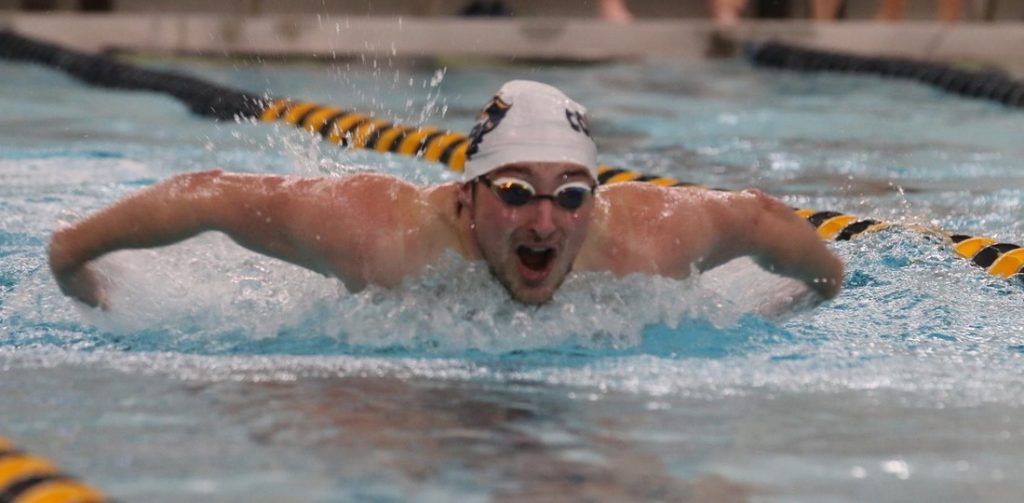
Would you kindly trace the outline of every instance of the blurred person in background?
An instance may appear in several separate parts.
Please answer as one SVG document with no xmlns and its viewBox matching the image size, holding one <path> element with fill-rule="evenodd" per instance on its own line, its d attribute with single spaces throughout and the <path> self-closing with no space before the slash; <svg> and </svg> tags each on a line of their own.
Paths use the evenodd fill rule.
<svg viewBox="0 0 1024 503">
<path fill-rule="evenodd" d="M 474 0 L 468 4 L 460 11 L 461 15 L 469 17 L 509 17 L 514 16 L 514 10 L 501 1 L 490 1 Z M 626 5 L 624 0 L 599 0 L 596 4 L 598 16 L 603 20 L 621 24 L 627 24 L 633 21 L 633 16 Z"/>
<path fill-rule="evenodd" d="M 737 24 L 743 12 L 747 9 L 748 0 L 709 0 L 709 7 L 712 17 L 718 25 L 726 27 Z M 839 18 L 846 4 L 845 0 L 809 0 L 809 15 L 812 20 L 819 21 L 833 21 Z M 906 20 L 907 0 L 880 0 L 875 18 L 882 21 L 901 21 Z M 943 22 L 954 22 L 961 18 L 963 12 L 964 0 L 936 0 L 936 20 Z M 789 2 L 781 1 L 768 2 L 775 10 L 788 11 Z M 763 4 L 759 11 L 767 10 Z"/>
</svg>

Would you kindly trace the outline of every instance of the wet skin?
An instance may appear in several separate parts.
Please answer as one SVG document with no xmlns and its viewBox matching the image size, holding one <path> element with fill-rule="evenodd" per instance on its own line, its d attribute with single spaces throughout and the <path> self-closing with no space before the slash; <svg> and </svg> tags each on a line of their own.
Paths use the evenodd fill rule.
<svg viewBox="0 0 1024 503">
<path fill-rule="evenodd" d="M 493 275 L 515 299 L 527 304 L 539 304 L 549 301 L 572 269 L 574 261 L 584 242 L 594 205 L 593 198 L 588 196 L 582 206 L 573 210 L 564 208 L 549 199 L 537 199 L 519 207 L 507 204 L 480 183 L 469 183 L 460 188 L 459 201 L 469 217 L 473 243 L 481 256 L 488 264 Z M 503 168 L 488 174 L 490 179 L 511 178 L 525 181 L 535 188 L 538 194 L 546 195 L 554 193 L 557 188 L 571 182 L 595 183 L 585 169 L 567 164 L 562 166 L 542 167 L 534 165 L 522 165 Z"/>
<path fill-rule="evenodd" d="M 176 176 L 121 199 L 112 205 L 54 233 L 49 249 L 49 264 L 61 291 L 91 306 L 108 306 L 102 280 L 93 269 L 92 261 L 115 250 L 166 246 L 207 231 L 220 231 L 248 249 L 340 279 L 353 293 L 373 284 L 391 288 L 436 261 L 448 249 L 470 260 L 484 260 L 514 299 L 530 305 L 549 301 L 571 270 L 609 271 L 617 276 L 639 273 L 684 278 L 694 270 L 707 270 L 739 256 L 751 256 L 764 268 L 796 279 L 828 299 L 838 293 L 843 267 L 806 222 L 784 204 L 755 190 L 733 193 L 659 187 L 643 183 L 624 183 L 601 187 L 578 208 L 570 211 L 544 198 L 521 206 L 509 206 L 480 183 L 456 183 L 419 187 L 386 175 L 366 174 L 326 178 L 308 178 L 227 173 L 217 170 Z M 538 195 L 550 195 L 565 183 L 593 182 L 584 168 L 568 163 L 515 163 L 489 173 L 488 178 L 511 177 L 530 183 Z"/>
</svg>

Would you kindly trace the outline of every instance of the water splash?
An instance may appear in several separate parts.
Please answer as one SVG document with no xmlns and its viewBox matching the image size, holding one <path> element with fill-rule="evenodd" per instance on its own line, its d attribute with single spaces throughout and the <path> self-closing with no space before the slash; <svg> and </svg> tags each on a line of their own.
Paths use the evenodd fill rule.
<svg viewBox="0 0 1024 503">
<path fill-rule="evenodd" d="M 675 331 L 681 320 L 697 319 L 719 328 L 735 326 L 739 317 L 757 306 L 740 305 L 703 286 L 699 277 L 684 281 L 636 275 L 617 280 L 607 273 L 573 273 L 550 303 L 539 307 L 522 305 L 512 300 L 481 262 L 469 262 L 453 254 L 392 290 L 372 287 L 355 294 L 348 293 L 338 281 L 243 250 L 222 235 L 206 235 L 172 247 L 156 250 L 116 252 L 96 262 L 97 269 L 106 279 L 112 308 L 108 313 L 76 307 L 57 292 L 47 270 L 41 268 L 20 284 L 2 310 L 19 315 L 24 322 L 49 322 L 97 327 L 93 347 L 118 347 L 131 350 L 175 350 L 216 354 L 410 351 L 427 354 L 496 353 L 562 348 L 625 350 L 641 344 L 646 326 L 661 325 Z"/>
</svg>

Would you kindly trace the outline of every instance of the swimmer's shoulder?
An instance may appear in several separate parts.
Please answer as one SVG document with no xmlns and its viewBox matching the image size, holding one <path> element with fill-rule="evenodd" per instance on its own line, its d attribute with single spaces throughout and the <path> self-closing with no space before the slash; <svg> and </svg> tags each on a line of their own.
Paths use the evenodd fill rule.
<svg viewBox="0 0 1024 503">
<path fill-rule="evenodd" d="M 693 191 L 685 188 L 659 186 L 642 182 L 625 182 L 603 186 L 598 189 L 597 200 L 599 210 L 607 213 L 611 224 L 620 219 L 627 219 L 631 221 L 647 216 L 651 213 L 661 213 L 667 208 L 681 204 L 688 204 L 692 202 Z"/>
<path fill-rule="evenodd" d="M 692 261 L 705 247 L 704 240 L 698 239 L 709 231 L 701 221 L 702 198 L 707 191 L 680 187 L 663 187 L 641 182 L 626 182 L 601 187 L 597 193 L 594 216 L 580 258 L 580 269 L 609 270 L 618 275 L 641 272 L 675 276 L 680 269 L 680 264 Z"/>
<path fill-rule="evenodd" d="M 736 195 L 732 193 L 710 190 L 698 187 L 666 187 L 643 182 L 624 182 L 600 187 L 597 192 L 599 202 L 604 202 L 607 209 L 616 215 L 628 216 L 632 219 L 652 213 L 666 215 L 674 209 L 689 210 L 713 201 L 726 200 Z"/>
<path fill-rule="evenodd" d="M 306 207 L 300 218 L 304 220 L 303 235 L 323 235 L 323 242 L 315 243 L 322 255 L 339 259 L 334 267 L 339 276 L 382 285 L 396 285 L 404 276 L 432 262 L 447 248 L 457 248 L 458 241 L 452 219 L 445 210 L 446 205 L 454 208 L 457 194 L 456 187 L 446 185 L 420 186 L 389 175 L 374 173 L 361 173 L 342 177 L 325 178 L 320 180 L 303 179 L 302 183 L 311 185 L 296 195 L 308 194 Z"/>
<path fill-rule="evenodd" d="M 648 261 L 649 250 L 642 246 L 646 241 L 648 214 L 655 208 L 663 206 L 661 202 L 666 196 L 664 188 L 642 183 L 625 182 L 602 186 L 597 191 L 587 235 L 575 265 L 578 270 L 605 270 L 621 275 L 643 270 L 635 264 Z"/>
<path fill-rule="evenodd" d="M 299 193 L 316 197 L 325 197 L 347 205 L 377 212 L 385 212 L 389 209 L 407 212 L 425 204 L 429 204 L 428 196 L 429 192 L 426 188 L 387 174 L 367 172 L 328 178 L 304 178 L 299 180 Z"/>
<path fill-rule="evenodd" d="M 339 177 L 298 177 L 285 179 L 281 186 L 282 205 L 286 206 L 292 220 L 301 220 L 310 226 L 316 226 L 328 221 L 344 219 L 354 228 L 363 228 L 383 230 L 396 230 L 428 226 L 436 229 L 447 221 L 443 212 L 444 190 L 437 189 L 444 186 L 423 187 L 389 175 L 377 173 L 358 173 Z M 451 198 L 454 207 L 454 194 Z"/>
</svg>

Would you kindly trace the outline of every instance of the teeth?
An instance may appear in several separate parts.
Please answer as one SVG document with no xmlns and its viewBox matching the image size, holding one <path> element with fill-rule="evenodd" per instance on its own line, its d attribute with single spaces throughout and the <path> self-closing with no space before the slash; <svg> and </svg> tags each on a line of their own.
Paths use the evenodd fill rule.
<svg viewBox="0 0 1024 503">
<path fill-rule="evenodd" d="M 537 253 L 542 253 L 547 251 L 549 249 L 547 248 L 542 248 L 526 247 L 531 251 Z"/>
</svg>

